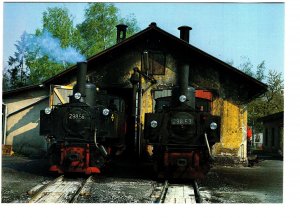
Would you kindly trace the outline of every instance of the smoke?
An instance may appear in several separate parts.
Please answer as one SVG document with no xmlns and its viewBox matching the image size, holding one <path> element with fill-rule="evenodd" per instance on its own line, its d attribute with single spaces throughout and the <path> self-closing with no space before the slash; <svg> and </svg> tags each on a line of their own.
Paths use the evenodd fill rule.
<svg viewBox="0 0 300 218">
<path fill-rule="evenodd" d="M 52 61 L 57 63 L 61 63 L 63 64 L 68 63 L 72 64 L 78 62 L 84 61 L 87 59 L 82 55 L 74 48 L 70 46 L 69 46 L 65 48 L 61 48 L 61 44 L 59 39 L 54 37 L 51 33 L 46 30 L 42 33 L 42 34 L 38 36 L 24 32 L 21 37 L 21 42 L 22 40 L 21 46 L 23 51 L 31 52 L 32 53 L 36 53 L 37 58 L 40 58 L 46 56 Z"/>
</svg>

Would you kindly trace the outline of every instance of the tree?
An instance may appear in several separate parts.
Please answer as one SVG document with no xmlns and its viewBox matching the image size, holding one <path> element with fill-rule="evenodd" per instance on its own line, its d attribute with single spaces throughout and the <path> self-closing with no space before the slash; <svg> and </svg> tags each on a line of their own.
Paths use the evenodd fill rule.
<svg viewBox="0 0 300 218">
<path fill-rule="evenodd" d="M 256 70 L 257 71 L 253 70 L 253 65 L 250 60 L 249 58 L 243 57 L 246 61 L 238 66 L 238 70 L 239 69 L 248 75 L 255 78 L 256 79 L 262 82 L 265 80 L 265 72 L 266 68 L 265 66 L 265 62 L 264 60 L 260 63 L 257 65 Z M 228 63 L 228 64 L 233 65 L 233 61 L 229 62 Z"/>
<path fill-rule="evenodd" d="M 128 26 L 127 33 L 127 37 L 129 37 L 139 31 L 140 29 L 137 24 L 137 21 L 135 17 L 134 18 L 134 14 L 130 14 L 129 16 L 125 18 L 121 18 L 119 22 L 120 23 L 126 24 Z"/>
<path fill-rule="evenodd" d="M 117 8 L 113 4 L 99 3 L 89 3 L 89 7 L 85 11 L 85 20 L 80 24 L 77 27 L 79 30 L 84 41 L 84 48 L 82 52 L 88 56 L 92 56 L 98 52 L 107 48 L 113 44 L 114 32 L 114 28 L 111 28 L 117 24 Z"/>
<path fill-rule="evenodd" d="M 8 67 L 6 71 L 5 73 L 4 71 L 5 87 L 8 89 L 13 89 L 24 86 L 27 82 L 28 83 L 27 79 L 29 71 L 29 70 L 25 63 L 26 61 L 26 57 L 27 53 L 26 48 L 26 39 L 25 34 L 26 33 L 22 34 L 20 39 L 15 45 L 17 51 L 14 54 L 14 56 L 10 56 L 8 62 Z"/>
<path fill-rule="evenodd" d="M 262 131 L 262 125 L 256 122 L 258 118 L 279 112 L 284 111 L 284 91 L 283 78 L 282 73 L 275 70 L 270 70 L 266 74 L 266 68 L 265 61 L 263 61 L 257 65 L 256 70 L 253 69 L 253 65 L 249 58 L 243 57 L 247 60 L 238 66 L 239 69 L 248 75 L 253 77 L 258 80 L 268 85 L 268 91 L 262 95 L 252 101 L 247 105 L 248 115 L 248 122 L 250 126 L 255 122 L 255 132 Z M 233 65 L 233 61 L 227 61 L 228 64 Z"/>
<path fill-rule="evenodd" d="M 53 36 L 54 37 L 59 39 L 61 44 L 61 48 L 65 48 L 71 45 L 72 46 L 76 48 L 80 48 L 80 43 L 83 41 L 81 40 L 79 31 L 74 27 L 73 20 L 73 16 L 69 14 L 68 8 L 64 8 L 54 7 L 52 8 L 48 8 L 47 11 L 43 12 L 43 28 L 39 31 L 42 32 L 45 30 L 49 31 Z"/>
<path fill-rule="evenodd" d="M 253 65 L 250 60 L 250 59 L 246 57 L 241 57 L 244 59 L 246 59 L 246 61 L 239 65 L 238 68 L 239 69 L 248 75 L 252 77 L 254 77 L 255 72 L 253 72 Z"/>
<path fill-rule="evenodd" d="M 7 69 L 4 69 L 2 84 L 3 91 L 8 91 L 10 88 L 10 80 Z"/>
<path fill-rule="evenodd" d="M 266 68 L 265 65 L 265 60 L 256 66 L 256 71 L 253 70 L 253 66 L 249 59 L 244 63 L 239 66 L 243 66 L 242 71 L 251 76 L 262 82 L 266 83 L 268 86 L 268 91 L 248 104 L 247 106 L 248 110 L 248 122 L 251 124 L 261 117 L 280 112 L 284 110 L 284 87 L 283 82 L 282 73 L 274 70 L 269 70 L 267 74 L 265 72 Z M 262 130 L 262 126 L 258 123 L 256 123 L 255 128 L 256 132 Z"/>
<path fill-rule="evenodd" d="M 256 79 L 260 81 L 264 81 L 265 79 L 265 75 L 264 73 L 266 68 L 265 65 L 265 61 L 263 61 L 259 64 L 258 64 L 255 76 Z"/>
<path fill-rule="evenodd" d="M 248 104 L 248 120 L 251 122 L 255 121 L 259 118 L 262 117 L 279 112 L 283 111 L 284 109 L 284 88 L 283 84 L 282 73 L 278 72 L 274 70 L 269 70 L 269 71 L 266 77 L 267 80 L 268 90 L 267 92 L 258 98 L 254 100 Z M 256 131 L 262 131 L 262 127 L 260 123 L 256 123 L 255 127 Z"/>
<path fill-rule="evenodd" d="M 81 36 L 84 40 L 84 48 L 81 52 L 88 57 L 92 56 L 101 51 L 115 44 L 116 42 L 115 26 L 118 24 L 123 23 L 129 26 L 127 33 L 128 37 L 133 34 L 139 30 L 136 19 L 132 15 L 126 18 L 121 18 L 118 14 L 118 9 L 113 4 L 107 3 L 89 3 L 89 5 L 85 12 L 85 20 L 80 24 L 77 27 L 81 34 Z"/>
<path fill-rule="evenodd" d="M 261 110 L 260 115 L 264 116 L 282 111 L 283 111 L 284 107 L 284 94 L 283 96 L 284 91 L 282 75 L 283 74 L 273 70 L 269 70 L 268 74 L 267 75 L 267 80 L 268 90 L 265 94 L 260 97 L 262 102 L 264 102 L 261 106 Z"/>
</svg>

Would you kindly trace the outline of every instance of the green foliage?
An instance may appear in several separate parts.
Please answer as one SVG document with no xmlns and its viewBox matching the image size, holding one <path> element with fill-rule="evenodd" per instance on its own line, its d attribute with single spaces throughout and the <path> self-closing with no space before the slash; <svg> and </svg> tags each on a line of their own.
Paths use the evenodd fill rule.
<svg viewBox="0 0 300 218">
<path fill-rule="evenodd" d="M 268 91 L 248 104 L 247 106 L 248 112 L 248 121 L 249 125 L 253 125 L 255 122 L 255 131 L 262 131 L 262 127 L 261 124 L 256 122 L 258 118 L 279 112 L 284 111 L 284 91 L 283 78 L 282 73 L 274 70 L 269 70 L 268 73 L 265 73 L 266 70 L 265 61 L 263 61 L 257 65 L 256 71 L 253 70 L 253 66 L 248 58 L 245 63 L 240 65 L 240 70 L 244 71 L 247 74 L 268 85 Z"/>
<path fill-rule="evenodd" d="M 263 61 L 257 66 L 256 75 L 255 73 L 255 78 L 260 81 L 264 81 L 265 79 L 265 75 L 264 73 L 266 68 L 265 65 L 265 61 Z"/>
<path fill-rule="evenodd" d="M 43 26 L 41 31 L 46 30 L 52 33 L 54 37 L 60 39 L 62 49 L 70 45 L 76 45 L 76 43 L 74 39 L 74 35 L 76 35 L 76 28 L 73 27 L 73 22 L 72 17 L 69 13 L 68 9 L 66 8 L 52 7 L 54 8 L 48 8 L 47 11 L 43 12 L 43 21 L 42 19 Z"/>
<path fill-rule="evenodd" d="M 254 71 L 253 73 L 253 65 L 250 60 L 249 58 L 244 57 L 242 58 L 246 59 L 246 61 L 239 65 L 238 68 L 239 69 L 248 75 L 252 77 L 254 77 L 255 73 Z"/>
<path fill-rule="evenodd" d="M 133 14 L 130 14 L 129 16 L 125 18 L 121 18 L 119 22 L 117 23 L 122 23 L 127 25 L 128 26 L 126 35 L 128 36 L 126 37 L 129 37 L 139 31 L 140 31 L 140 29 L 137 24 L 137 21 Z"/>
<path fill-rule="evenodd" d="M 81 24 L 77 25 L 77 27 L 81 35 L 84 40 L 84 45 L 82 53 L 88 57 L 90 57 L 96 54 L 105 49 L 110 47 L 115 44 L 116 40 L 116 30 L 115 26 L 121 23 L 123 23 L 129 26 L 127 33 L 127 37 L 137 32 L 139 29 L 137 26 L 137 22 L 133 15 L 126 18 L 120 18 L 118 13 L 118 9 L 112 4 L 106 3 L 89 3 L 88 7 L 85 11 L 85 20 Z"/>
<path fill-rule="evenodd" d="M 251 116 L 255 115 L 258 117 L 260 117 L 283 111 L 284 107 L 284 101 L 283 86 L 282 73 L 277 73 L 279 72 L 270 70 L 267 75 L 267 79 L 268 91 L 260 97 L 249 103 L 248 107 L 248 111 L 250 112 L 254 112 Z"/>
<path fill-rule="evenodd" d="M 3 91 L 6 91 L 10 89 L 10 81 L 9 76 L 6 69 L 4 71 L 2 83 L 2 87 Z"/>
<path fill-rule="evenodd" d="M 26 84 L 27 79 L 29 72 L 29 70 L 25 63 L 26 61 L 26 52 L 24 49 L 24 42 L 25 44 L 24 34 L 23 34 L 20 39 L 15 45 L 16 49 L 16 51 L 14 54 L 14 56 L 10 56 L 8 62 L 8 67 L 4 73 L 4 77 L 3 84 L 5 87 L 5 89 L 13 89 L 27 85 Z"/>
<path fill-rule="evenodd" d="M 49 61 L 48 57 L 46 56 L 43 57 L 35 59 L 31 59 L 27 60 L 28 67 L 29 65 L 31 69 L 29 77 L 29 81 L 33 84 L 37 84 L 45 80 L 54 76 L 59 72 L 67 68 L 68 65 L 64 66 L 63 64 L 60 64 Z"/>
<path fill-rule="evenodd" d="M 79 50 L 82 50 L 83 46 L 83 40 L 79 31 L 74 25 L 73 21 L 73 17 L 69 12 L 67 8 L 64 8 L 54 7 L 52 8 L 48 8 L 47 11 L 43 12 L 43 28 L 41 29 L 37 29 L 36 31 L 36 35 L 38 35 L 42 32 L 46 30 L 52 33 L 52 35 L 60 40 L 61 46 L 63 48 L 67 48 L 65 47 L 71 46 Z"/>
<path fill-rule="evenodd" d="M 258 80 L 265 83 L 268 87 L 268 91 L 262 95 L 252 101 L 247 105 L 248 115 L 248 122 L 251 127 L 254 123 L 255 128 L 255 132 L 262 131 L 262 127 L 261 123 L 255 122 L 258 118 L 273 114 L 284 110 L 284 84 L 283 77 L 282 73 L 274 70 L 270 70 L 266 74 L 266 68 L 265 61 L 263 61 L 257 65 L 256 70 L 253 69 L 253 65 L 249 58 L 243 57 L 245 59 L 245 62 L 239 65 L 238 68 L 239 69 L 248 75 L 253 77 Z M 234 66 L 233 60 L 225 62 L 228 64 Z"/>
<path fill-rule="evenodd" d="M 245 60 L 246 58 L 245 62 L 239 65 L 238 68 L 239 69 L 248 75 L 255 78 L 256 79 L 263 82 L 265 79 L 265 72 L 266 68 L 265 65 L 265 61 L 263 61 L 257 65 L 256 70 L 256 72 L 253 68 L 253 65 L 250 60 L 249 58 L 243 57 Z M 231 61 L 227 63 L 233 66 L 233 61 Z"/>
<path fill-rule="evenodd" d="M 115 30 L 114 26 L 116 26 L 118 21 L 117 16 L 117 8 L 112 5 L 114 4 L 98 3 L 89 3 L 89 7 L 85 10 L 85 20 L 80 24 L 77 27 L 80 32 L 82 37 L 84 40 L 84 49 L 82 52 L 87 56 L 91 56 L 113 45 L 115 37 Z"/>
</svg>

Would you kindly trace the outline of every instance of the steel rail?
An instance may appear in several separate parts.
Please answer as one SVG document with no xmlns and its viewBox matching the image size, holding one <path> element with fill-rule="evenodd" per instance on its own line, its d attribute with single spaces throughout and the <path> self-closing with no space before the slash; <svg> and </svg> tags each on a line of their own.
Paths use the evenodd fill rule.
<svg viewBox="0 0 300 218">
<path fill-rule="evenodd" d="M 78 198 L 81 193 L 81 191 L 85 188 L 88 183 L 92 181 L 93 176 L 89 176 L 88 179 L 85 180 L 82 185 L 78 190 L 70 201 L 70 203 L 76 203 L 76 202 Z"/>
<path fill-rule="evenodd" d="M 157 203 L 164 203 L 164 201 L 167 191 L 169 184 L 167 179 L 164 183 L 164 185 L 162 189 L 161 193 L 157 201 Z"/>
<path fill-rule="evenodd" d="M 194 190 L 196 203 L 202 203 L 202 199 L 199 191 L 199 187 L 197 181 L 195 180 L 194 179 L 193 184 Z"/>
</svg>

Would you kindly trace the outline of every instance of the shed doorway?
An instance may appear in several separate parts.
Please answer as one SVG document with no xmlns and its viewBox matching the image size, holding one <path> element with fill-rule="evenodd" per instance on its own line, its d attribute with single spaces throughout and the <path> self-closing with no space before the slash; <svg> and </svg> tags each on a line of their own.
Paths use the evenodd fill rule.
<svg viewBox="0 0 300 218">
<path fill-rule="evenodd" d="M 125 102 L 126 132 L 125 138 L 126 150 L 123 154 L 130 157 L 135 154 L 135 112 L 133 106 L 133 89 L 131 88 L 106 88 L 107 94 L 114 95 L 122 98 Z"/>
</svg>

